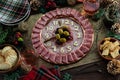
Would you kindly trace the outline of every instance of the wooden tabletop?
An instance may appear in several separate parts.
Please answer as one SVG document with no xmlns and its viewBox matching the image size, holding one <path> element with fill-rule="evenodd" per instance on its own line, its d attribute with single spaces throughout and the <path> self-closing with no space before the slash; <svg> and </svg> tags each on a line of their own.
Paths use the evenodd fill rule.
<svg viewBox="0 0 120 80">
<path fill-rule="evenodd" d="M 64 74 L 67 72 L 68 73 L 72 76 L 72 80 L 120 80 L 120 76 L 118 75 L 115 76 L 110 74 L 107 72 L 107 68 L 106 67 L 108 66 L 106 66 L 108 62 L 104 60 L 102 60 L 97 62 L 96 62 L 85 65 L 70 69 L 62 71 L 61 73 Z"/>
</svg>

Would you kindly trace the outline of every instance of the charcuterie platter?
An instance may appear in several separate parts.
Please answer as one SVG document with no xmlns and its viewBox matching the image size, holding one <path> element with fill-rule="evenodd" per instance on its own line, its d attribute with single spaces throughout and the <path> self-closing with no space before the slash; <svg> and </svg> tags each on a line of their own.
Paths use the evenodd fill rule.
<svg viewBox="0 0 120 80">
<path fill-rule="evenodd" d="M 91 48 L 94 38 L 94 32 L 91 24 L 88 19 L 87 19 L 83 16 L 77 11 L 75 9 L 67 8 L 60 8 L 62 9 L 57 9 L 49 12 L 44 15 L 38 20 L 33 28 L 32 35 L 32 40 L 33 48 L 34 48 L 36 53 L 40 55 L 40 57 L 49 62 L 56 64 L 69 64 L 77 61 L 83 58 L 88 52 Z"/>
</svg>

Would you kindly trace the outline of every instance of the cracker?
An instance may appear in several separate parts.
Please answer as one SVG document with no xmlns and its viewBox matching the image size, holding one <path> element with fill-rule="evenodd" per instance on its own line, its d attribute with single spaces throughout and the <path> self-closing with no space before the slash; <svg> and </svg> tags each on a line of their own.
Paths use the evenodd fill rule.
<svg viewBox="0 0 120 80">
<path fill-rule="evenodd" d="M 12 65 L 13 66 L 14 66 L 17 60 L 17 56 L 15 55 L 11 55 L 6 57 L 6 62 Z"/>
<path fill-rule="evenodd" d="M 3 56 L 1 54 L 0 56 L 0 63 L 3 63 L 5 60 Z"/>
<path fill-rule="evenodd" d="M 116 58 L 119 54 L 119 46 L 115 48 L 115 50 L 110 52 L 110 53 L 112 57 L 112 58 Z"/>
<path fill-rule="evenodd" d="M 7 46 L 2 49 L 2 54 L 3 56 L 6 52 L 7 51 L 13 48 L 11 46 Z"/>
<path fill-rule="evenodd" d="M 102 55 L 109 55 L 109 49 L 105 49 L 104 51 L 103 49 Z"/>
<path fill-rule="evenodd" d="M 1 63 L 0 66 L 0 70 L 6 70 L 11 68 L 12 67 L 9 63 L 5 62 L 3 63 Z"/>
</svg>

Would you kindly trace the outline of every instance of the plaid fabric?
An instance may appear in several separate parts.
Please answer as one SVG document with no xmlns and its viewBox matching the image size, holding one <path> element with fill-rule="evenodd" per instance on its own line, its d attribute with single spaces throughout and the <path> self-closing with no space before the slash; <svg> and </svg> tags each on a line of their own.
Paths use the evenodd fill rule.
<svg viewBox="0 0 120 80">
<path fill-rule="evenodd" d="M 25 76 L 19 79 L 20 80 L 60 80 L 60 72 L 59 68 L 51 68 L 49 69 L 44 66 L 42 66 L 38 69 L 34 68 Z"/>
<path fill-rule="evenodd" d="M 27 12 L 29 4 L 28 0 L 0 0 L 0 21 L 3 22 L 8 23 L 12 23 L 13 21 L 13 23 L 18 21 L 24 17 Z"/>
</svg>

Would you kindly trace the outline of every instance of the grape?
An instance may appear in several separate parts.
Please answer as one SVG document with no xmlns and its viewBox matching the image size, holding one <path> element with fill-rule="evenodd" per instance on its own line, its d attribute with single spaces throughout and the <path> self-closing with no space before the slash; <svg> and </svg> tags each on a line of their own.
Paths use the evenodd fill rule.
<svg viewBox="0 0 120 80">
<path fill-rule="evenodd" d="M 56 39 L 60 39 L 60 34 L 56 34 Z"/>
<path fill-rule="evenodd" d="M 61 29 L 58 29 L 59 34 L 63 34 L 63 29 L 59 28 Z"/>
<path fill-rule="evenodd" d="M 66 42 L 66 38 L 60 38 L 60 42 L 65 43 Z"/>
</svg>

